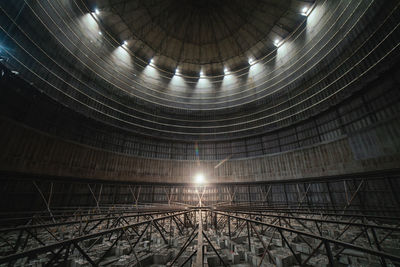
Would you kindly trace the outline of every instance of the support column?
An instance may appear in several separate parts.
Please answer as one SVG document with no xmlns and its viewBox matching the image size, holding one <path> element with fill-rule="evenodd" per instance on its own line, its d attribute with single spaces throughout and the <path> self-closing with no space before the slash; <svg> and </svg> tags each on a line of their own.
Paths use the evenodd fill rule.
<svg viewBox="0 0 400 267">
<path fill-rule="evenodd" d="M 200 201 L 200 208 L 198 212 L 199 213 L 197 219 L 198 217 L 198 226 L 199 224 L 198 233 L 197 252 L 195 267 L 203 267 L 203 221 L 202 217 L 201 200 Z"/>
</svg>

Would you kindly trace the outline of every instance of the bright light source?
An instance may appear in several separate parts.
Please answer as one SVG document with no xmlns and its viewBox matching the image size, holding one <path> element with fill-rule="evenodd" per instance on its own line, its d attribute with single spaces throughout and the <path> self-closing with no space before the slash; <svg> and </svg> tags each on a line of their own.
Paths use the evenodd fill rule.
<svg viewBox="0 0 400 267">
<path fill-rule="evenodd" d="M 278 39 L 275 39 L 274 41 L 274 45 L 277 47 L 279 47 L 280 46 L 282 42 Z"/>
<path fill-rule="evenodd" d="M 195 179 L 195 183 L 200 184 L 204 183 L 205 182 L 205 178 L 203 174 L 202 173 L 198 173 L 197 175 L 196 173 Z"/>
<path fill-rule="evenodd" d="M 100 34 L 98 35 L 102 35 L 102 32 L 101 31 L 97 32 Z"/>
<path fill-rule="evenodd" d="M 128 44 L 129 43 L 125 40 L 123 43 L 123 46 L 127 46 Z"/>
<path fill-rule="evenodd" d="M 249 58 L 248 61 L 248 62 L 250 65 L 255 61 L 251 58 Z"/>
<path fill-rule="evenodd" d="M 200 74 L 200 76 L 204 76 L 204 73 L 201 69 Z"/>
<path fill-rule="evenodd" d="M 307 7 L 303 7 L 301 14 L 304 16 L 308 16 L 310 12 L 310 9 Z"/>
<path fill-rule="evenodd" d="M 98 15 L 99 15 L 100 12 L 99 9 L 96 8 L 95 10 L 95 14 Z"/>
<path fill-rule="evenodd" d="M 228 67 L 227 69 L 225 66 L 224 71 L 224 73 L 229 73 Z"/>
<path fill-rule="evenodd" d="M 154 64 L 154 60 L 153 57 L 150 61 L 150 64 Z"/>
</svg>

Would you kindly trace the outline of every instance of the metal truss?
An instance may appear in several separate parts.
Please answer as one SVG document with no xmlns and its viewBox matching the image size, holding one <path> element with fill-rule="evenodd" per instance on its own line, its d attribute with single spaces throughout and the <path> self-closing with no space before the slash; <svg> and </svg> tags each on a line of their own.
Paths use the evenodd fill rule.
<svg viewBox="0 0 400 267">
<path fill-rule="evenodd" d="M 396 193 L 399 183 L 398 175 L 392 175 L 340 177 L 333 179 L 323 179 L 250 184 L 211 184 L 202 186 L 161 184 L 137 184 L 52 180 L 24 178 L 0 180 L 2 185 L 0 211 L 0 264 L 25 265 L 36 262 L 44 266 L 58 266 L 77 259 L 93 265 L 107 265 L 116 255 L 116 251 L 123 245 L 130 248 L 122 254 L 130 256 L 127 266 L 139 266 L 144 256 L 153 253 L 149 248 L 173 251 L 166 263 L 169 267 L 205 263 L 211 259 L 219 265 L 228 266 L 232 264 L 232 254 L 239 247 L 246 255 L 246 261 L 253 260 L 253 265 L 277 264 L 279 253 L 288 253 L 296 265 L 314 265 L 322 262 L 332 266 L 341 263 L 364 265 L 375 264 L 385 266 L 399 265 L 400 229 L 399 199 Z"/>
<path fill-rule="evenodd" d="M 397 193 L 400 189 L 400 176 L 397 170 L 387 173 L 350 175 L 328 178 L 319 178 L 297 181 L 265 182 L 245 184 L 207 184 L 201 187 L 191 184 L 152 184 L 108 183 L 103 181 L 91 182 L 80 180 L 63 179 L 53 180 L 49 177 L 21 177 L 16 174 L 0 174 L 1 193 L 0 212 L 0 222 L 4 219 L 19 218 L 22 214 L 17 213 L 23 211 L 28 218 L 40 212 L 42 216 L 58 216 L 62 214 L 69 216 L 79 209 L 83 212 L 100 212 L 113 208 L 117 211 L 123 212 L 127 209 L 148 207 L 149 203 L 160 207 L 183 206 L 196 206 L 198 202 L 198 194 L 195 190 L 204 191 L 201 195 L 203 206 L 227 207 L 232 206 L 267 206 L 271 208 L 289 208 L 293 211 L 298 210 L 306 210 L 312 212 L 326 212 L 351 214 L 355 213 L 388 216 L 400 216 L 400 199 Z M 25 211 L 34 211 L 31 213 Z"/>
<path fill-rule="evenodd" d="M 193 211 L 184 211 L 170 210 L 172 211 L 154 212 L 145 212 L 133 215 L 115 216 L 104 216 L 97 218 L 82 220 L 73 220 L 62 222 L 21 226 L 13 228 L 0 229 L 2 253 L 4 256 L 0 258 L 0 264 L 6 263 L 15 264 L 18 260 L 18 264 L 27 263 L 41 255 L 46 255 L 44 265 L 47 266 L 59 265 L 67 261 L 70 257 L 78 255 L 82 256 L 87 262 L 94 266 L 97 266 L 104 263 L 112 250 L 115 248 L 119 241 L 123 239 L 129 241 L 130 249 L 129 253 L 135 253 L 135 249 L 146 233 L 147 234 L 158 233 L 161 237 L 164 243 L 167 244 L 171 241 L 173 234 L 170 227 L 174 224 L 183 237 L 187 228 L 195 228 L 193 217 Z M 169 220 L 169 229 L 163 226 Z"/>
<path fill-rule="evenodd" d="M 331 266 L 336 266 L 341 256 L 350 254 L 354 255 L 359 254 L 353 258 L 364 258 L 372 262 L 377 261 L 383 266 L 388 266 L 389 261 L 392 264 L 400 264 L 400 256 L 386 252 L 399 242 L 400 226 L 398 218 L 385 218 L 383 223 L 382 218 L 369 216 L 367 221 L 366 217 L 355 215 L 357 216 L 331 214 L 303 213 L 294 215 L 289 209 L 282 213 L 258 212 L 252 212 L 252 207 L 242 207 L 242 211 L 216 210 L 212 209 L 208 210 L 208 223 L 216 232 L 224 232 L 229 240 L 236 240 L 244 234 L 247 240 L 248 250 L 252 250 L 252 246 L 255 241 L 263 246 L 263 253 L 259 254 L 260 258 L 259 266 L 265 261 L 276 265 L 275 259 L 271 253 L 273 239 L 280 239 L 281 246 L 288 249 L 295 259 L 297 265 L 306 266 L 315 257 L 326 257 L 326 262 Z M 298 245 L 309 248 L 300 250 Z M 388 222 L 393 222 L 390 226 Z"/>
<path fill-rule="evenodd" d="M 167 207 L 160 206 L 156 207 L 150 205 L 146 207 L 145 206 L 132 208 L 132 206 L 124 206 L 100 207 L 100 211 L 95 207 L 76 207 L 52 208 L 50 215 L 47 211 L 8 212 L 0 213 L 0 224 L 3 227 L 17 225 L 40 225 L 48 223 L 50 221 L 56 224 L 64 223 L 65 224 L 83 221 L 92 221 L 107 218 L 111 219 L 121 217 L 122 219 L 136 216 L 140 217 L 145 213 L 159 213 L 171 211 L 180 211 L 182 207 L 173 206 Z"/>
<path fill-rule="evenodd" d="M 218 258 L 220 265 L 229 266 L 232 262 L 221 248 L 221 239 L 224 239 L 238 247 L 242 246 L 246 253 L 254 253 L 258 260 L 258 267 L 264 263 L 277 264 L 276 250 L 285 250 L 291 254 L 297 265 L 313 265 L 315 259 L 324 259 L 329 266 L 334 266 L 344 258 L 349 257 L 353 260 L 362 260 L 386 266 L 400 265 L 400 257 L 390 252 L 399 241 L 400 225 L 398 218 L 392 217 L 352 214 L 322 213 L 285 209 L 270 209 L 261 206 L 257 207 L 248 206 L 215 208 L 199 206 L 188 208 L 159 211 L 132 211 L 122 215 L 96 213 L 91 219 L 89 215 L 80 220 L 67 220 L 63 217 L 55 222 L 49 216 L 47 223 L 26 225 L 12 228 L 4 228 L 0 230 L 0 241 L 3 257 L 0 258 L 0 264 L 20 264 L 27 263 L 42 256 L 44 266 L 60 265 L 72 258 L 80 257 L 93 266 L 108 264 L 109 256 L 121 240 L 129 241 L 129 250 L 126 254 L 135 255 L 136 260 L 131 265 L 140 263 L 137 253 L 139 243 L 143 245 L 143 237 L 156 234 L 166 247 L 171 245 L 173 240 L 179 237 L 184 239 L 171 260 L 167 261 L 167 266 L 183 266 L 192 263 L 196 254 L 195 262 L 203 265 L 212 253 Z M 259 245 L 262 249 L 255 249 Z"/>
</svg>

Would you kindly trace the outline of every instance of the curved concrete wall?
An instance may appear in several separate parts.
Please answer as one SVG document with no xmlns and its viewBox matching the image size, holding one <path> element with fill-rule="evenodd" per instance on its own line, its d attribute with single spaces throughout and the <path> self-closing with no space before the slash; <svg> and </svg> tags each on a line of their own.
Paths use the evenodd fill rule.
<svg viewBox="0 0 400 267">
<path fill-rule="evenodd" d="M 19 0 L 3 7 L 1 20 L 5 51 L 11 66 L 18 69 L 22 75 L 51 97 L 85 115 L 113 126 L 125 128 L 131 132 L 169 139 L 193 141 L 217 141 L 262 134 L 278 128 L 286 127 L 318 113 L 328 105 L 336 104 L 355 91 L 354 84 L 374 73 L 380 72 L 381 63 L 399 52 L 398 41 L 400 35 L 397 17 L 400 11 L 398 1 L 319 1 L 314 11 L 301 27 L 280 47 L 253 66 L 249 67 L 242 73 L 228 75 L 222 80 L 211 81 L 204 78 L 197 81 L 195 88 L 190 81 L 176 85 L 173 77 L 161 77 L 155 70 L 151 70 L 146 66 L 138 67 L 133 59 L 132 65 L 128 65 L 114 53 L 123 53 L 120 46 L 104 35 L 99 37 L 96 20 L 75 1 L 45 0 L 29 3 Z"/>
<path fill-rule="evenodd" d="M 11 74 L 0 80 L 1 87 L 4 89 L 0 91 L 0 115 L 46 133 L 68 140 L 109 151 L 138 157 L 179 160 L 210 160 L 239 159 L 274 154 L 316 145 L 352 135 L 367 128 L 373 127 L 382 121 L 398 118 L 399 114 L 398 110 L 400 94 L 397 89 L 399 85 L 398 77 L 399 72 L 396 64 L 389 70 L 377 77 L 373 76 L 368 77 L 373 81 L 360 83 L 357 92 L 338 105 L 328 106 L 316 116 L 311 116 L 306 120 L 297 122 L 288 127 L 266 133 L 245 138 L 222 142 L 180 142 L 157 139 L 133 134 L 122 128 L 113 127 L 84 116 L 67 106 L 62 105 L 15 76 Z M 7 69 L 2 70 L 7 73 Z"/>
<path fill-rule="evenodd" d="M 160 182 L 185 183 L 192 182 L 192 177 L 200 170 L 196 161 L 181 161 L 148 159 L 129 156 L 92 148 L 45 135 L 5 120 L 1 120 L 1 128 L 8 130 L 0 132 L 0 143 L 2 150 L 0 161 L 0 169 L 4 171 L 14 171 L 49 175 L 136 182 Z M 344 174 L 398 168 L 400 161 L 400 121 L 394 120 L 349 137 L 311 147 L 279 154 L 242 160 L 230 160 L 215 169 L 219 161 L 201 161 L 201 171 L 205 173 L 208 182 L 247 182 L 280 180 L 309 177 L 315 177 Z"/>
<path fill-rule="evenodd" d="M 145 77 L 140 76 L 147 68 L 119 66 L 110 67 L 110 62 L 97 61 L 101 56 L 108 60 L 115 48 L 108 39 L 94 41 L 84 34 L 78 13 L 82 11 L 75 1 L 38 1 L 34 4 L 19 0 L 1 9 L 1 32 L 4 42 L 0 98 L 1 133 L 0 140 L 2 150 L 0 164 L 2 170 L 87 178 L 155 182 L 188 182 L 200 168 L 212 182 L 248 182 L 323 176 L 395 168 L 399 166 L 399 129 L 400 105 L 399 80 L 400 10 L 398 1 L 320 1 L 308 21 L 281 47 L 244 72 L 239 72 L 235 83 L 215 80 L 215 84 L 204 85 L 204 102 L 200 105 L 178 100 L 191 93 L 194 99 L 201 96 L 176 86 L 180 96 L 168 96 L 168 87 L 174 78 L 165 79 L 154 73 Z M 169 107 L 154 100 L 150 92 L 177 105 Z M 150 93 L 144 98 L 127 94 L 122 87 L 124 82 L 132 94 Z M 230 100 L 241 104 L 235 108 L 229 104 Z M 224 159 L 230 159 L 217 168 L 213 168 Z M 224 97 L 228 101 L 212 106 Z M 59 27 L 70 17 L 70 24 Z M 19 75 L 11 74 L 10 69 L 19 71 Z M 229 95 L 241 91 L 229 100 Z M 45 25 L 42 31 L 36 30 Z"/>
<path fill-rule="evenodd" d="M 250 156 L 248 141 L 242 139 L 244 145 L 240 153 L 246 155 L 241 159 L 233 157 L 215 169 L 221 160 L 205 160 L 203 151 L 201 161 L 197 161 L 194 151 L 177 150 L 172 142 L 168 152 L 170 156 L 181 160 L 163 159 L 157 153 L 158 147 L 154 142 L 148 158 L 138 147 L 130 146 L 128 140 L 122 140 L 120 146 L 126 149 L 120 153 L 113 152 L 114 145 L 107 143 L 117 141 L 115 137 L 118 132 L 110 132 L 106 135 L 100 135 L 96 129 L 101 129 L 101 124 L 86 128 L 84 124 L 94 124 L 92 120 L 83 120 L 71 109 L 61 106 L 57 102 L 43 101 L 48 98 L 33 94 L 24 95 L 25 89 L 33 89 L 22 80 L 7 74 L 0 82 L 3 88 L 0 99 L 1 128 L 0 135 L 0 146 L 2 150 L 0 161 L 0 170 L 50 175 L 137 182 L 166 182 L 181 183 L 190 182 L 195 173 L 201 170 L 206 174 L 210 182 L 245 182 L 266 181 L 335 175 L 398 168 L 400 164 L 400 113 L 399 70 L 396 66 L 378 77 L 373 82 L 365 84 L 365 88 L 338 106 L 333 106 L 309 121 L 327 122 L 311 130 L 319 133 L 316 144 L 298 146 L 285 152 L 279 151 L 255 157 Z M 268 147 L 268 139 L 264 143 L 254 145 L 260 151 Z M 215 149 L 208 156 L 216 159 Z M 301 124 L 291 130 L 304 128 Z M 149 145 L 152 139 L 144 139 Z M 295 131 L 298 136 L 302 131 Z M 66 120 L 68 115 L 72 121 Z"/>
</svg>

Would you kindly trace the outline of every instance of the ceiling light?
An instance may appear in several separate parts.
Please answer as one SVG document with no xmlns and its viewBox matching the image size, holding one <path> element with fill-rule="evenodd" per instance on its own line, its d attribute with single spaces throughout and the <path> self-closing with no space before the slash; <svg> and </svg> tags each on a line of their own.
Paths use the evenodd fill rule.
<svg viewBox="0 0 400 267">
<path fill-rule="evenodd" d="M 249 58 L 248 61 L 248 62 L 250 65 L 255 61 L 251 58 Z"/>
<path fill-rule="evenodd" d="M 281 44 L 283 42 L 278 39 L 275 39 L 274 41 L 274 45 L 277 47 L 279 47 Z"/>
<path fill-rule="evenodd" d="M 205 176 L 201 173 L 199 173 L 195 175 L 195 183 L 199 184 L 203 184 L 205 181 Z"/>
<path fill-rule="evenodd" d="M 310 12 L 310 9 L 307 7 L 303 7 L 301 14 L 304 16 L 308 16 Z"/>
<path fill-rule="evenodd" d="M 154 60 L 153 57 L 150 61 L 150 64 L 154 64 Z"/>
<path fill-rule="evenodd" d="M 123 43 L 123 46 L 127 46 L 128 44 L 129 43 L 125 40 Z"/>
<path fill-rule="evenodd" d="M 95 9 L 95 14 L 98 15 L 99 15 L 100 12 L 98 8 Z"/>
</svg>

